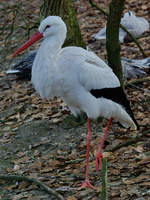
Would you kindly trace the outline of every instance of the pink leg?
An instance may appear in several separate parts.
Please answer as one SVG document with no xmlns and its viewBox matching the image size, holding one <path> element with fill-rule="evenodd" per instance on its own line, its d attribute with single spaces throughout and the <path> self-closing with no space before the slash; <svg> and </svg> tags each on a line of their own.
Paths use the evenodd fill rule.
<svg viewBox="0 0 150 200">
<path fill-rule="evenodd" d="M 91 130 L 91 120 L 92 119 L 88 118 L 88 129 L 87 138 L 87 142 L 86 157 L 86 176 L 85 181 L 81 184 L 81 188 L 89 187 L 93 189 L 94 188 L 91 184 L 89 180 L 89 157 L 90 143 L 92 133 Z"/>
<path fill-rule="evenodd" d="M 107 136 L 107 134 L 113 120 L 113 118 L 110 118 L 110 119 L 105 130 L 104 134 L 102 138 L 101 143 L 97 152 L 96 157 L 96 171 L 101 170 L 102 166 L 102 158 L 103 160 L 102 150 L 105 140 Z"/>
</svg>

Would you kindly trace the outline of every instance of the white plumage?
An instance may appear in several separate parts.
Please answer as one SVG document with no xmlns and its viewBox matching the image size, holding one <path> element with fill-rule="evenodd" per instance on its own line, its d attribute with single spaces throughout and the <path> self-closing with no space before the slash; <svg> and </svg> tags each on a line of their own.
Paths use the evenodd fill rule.
<svg viewBox="0 0 150 200">
<path fill-rule="evenodd" d="M 64 23 L 60 17 L 53 16 L 49 16 L 42 22 L 39 28 L 39 32 L 43 34 L 44 40 L 39 49 L 34 61 L 32 71 L 32 82 L 36 90 L 42 98 L 50 98 L 56 96 L 62 97 L 69 107 L 72 113 L 76 116 L 82 111 L 86 113 L 89 118 L 95 119 L 99 116 L 102 116 L 108 118 L 112 117 L 127 127 L 131 126 L 132 128 L 136 127 L 134 122 L 122 106 L 110 100 L 102 98 L 95 98 L 90 92 L 91 89 L 113 88 L 121 86 L 118 79 L 112 71 L 110 67 L 92 52 L 85 50 L 79 47 L 71 47 L 61 48 L 66 36 L 66 27 Z M 45 29 L 46 25 L 50 25 L 50 28 Z"/>
<path fill-rule="evenodd" d="M 139 17 L 134 14 L 134 12 L 130 11 L 129 11 L 125 13 L 121 20 L 121 24 L 136 38 L 140 37 L 145 32 L 149 30 L 149 24 L 147 20 L 142 17 Z M 119 39 L 121 43 L 125 42 L 130 42 L 131 40 L 130 36 L 128 36 L 126 32 L 120 28 L 119 33 Z M 98 33 L 93 35 L 92 37 L 98 40 L 106 40 L 106 25 L 105 27 L 98 32 Z"/>
<path fill-rule="evenodd" d="M 97 170 L 101 168 L 102 148 L 108 130 L 113 119 L 120 122 L 124 127 L 131 127 L 135 129 L 137 124 L 134 118 L 128 102 L 117 78 L 109 66 L 92 52 L 79 47 L 70 47 L 62 48 L 62 46 L 66 37 L 67 30 L 65 24 L 59 16 L 50 16 L 43 20 L 35 37 L 45 37 L 35 57 L 32 69 L 32 82 L 36 90 L 42 98 L 50 98 L 56 96 L 62 97 L 69 107 L 72 113 L 76 116 L 83 112 L 87 113 L 88 119 L 87 150 L 86 163 L 86 177 L 85 181 L 82 185 L 82 187 L 89 187 L 93 188 L 89 181 L 88 175 L 89 171 L 88 163 L 89 161 L 89 150 L 91 134 L 91 130 L 90 119 L 95 119 L 101 116 L 110 119 L 99 149 L 96 156 L 96 166 Z M 16 55 L 32 43 L 30 38 L 30 42 L 28 42 L 13 55 Z M 116 96 L 114 98 L 112 91 L 114 91 Z M 124 97 L 121 101 L 121 94 Z M 121 93 L 116 93 L 117 90 Z"/>
</svg>

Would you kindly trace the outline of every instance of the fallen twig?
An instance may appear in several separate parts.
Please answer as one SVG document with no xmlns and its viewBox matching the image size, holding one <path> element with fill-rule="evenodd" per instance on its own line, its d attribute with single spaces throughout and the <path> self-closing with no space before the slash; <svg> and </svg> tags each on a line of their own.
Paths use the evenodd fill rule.
<svg viewBox="0 0 150 200">
<path fill-rule="evenodd" d="M 133 80 L 127 82 L 126 81 L 124 85 L 127 86 L 131 84 L 137 84 L 145 82 L 150 82 L 150 77 L 146 77 L 148 78 L 144 78 Z"/>
<path fill-rule="evenodd" d="M 113 152 L 123 147 L 131 145 L 137 143 L 140 138 L 144 136 L 145 136 L 150 133 L 150 129 L 149 129 L 145 131 L 141 134 L 136 135 L 138 136 L 133 137 L 127 141 L 123 143 L 121 143 L 115 146 L 110 150 L 108 151 Z"/>
<path fill-rule="evenodd" d="M 25 177 L 25 176 L 14 175 L 10 175 L 0 174 L 0 179 L 9 180 L 24 181 L 32 183 L 34 183 L 39 186 L 45 191 L 50 194 L 54 195 L 58 200 L 63 200 L 65 199 L 61 196 L 63 195 L 61 195 L 54 190 L 49 187 L 43 183 L 38 180 L 34 178 Z"/>
<path fill-rule="evenodd" d="M 137 89 L 138 90 L 144 92 L 148 92 L 149 94 L 150 91 L 146 89 L 143 89 L 139 87 L 132 83 L 128 83 L 128 86 L 130 86 Z"/>
<path fill-rule="evenodd" d="M 124 26 L 120 24 L 120 26 L 132 39 L 139 48 L 144 58 L 147 57 L 143 49 L 137 40 Z M 109 15 L 109 13 L 98 6 L 93 0 L 89 0 L 89 4 L 90 3 L 92 7 L 94 7 L 100 11 L 102 13 L 107 16 Z"/>
<path fill-rule="evenodd" d="M 127 80 L 124 84 L 125 88 L 126 87 L 130 86 L 135 88 L 143 92 L 145 92 L 150 93 L 150 91 L 147 89 L 143 89 L 137 86 L 136 84 L 139 84 L 145 82 L 149 82 L 150 80 L 149 76 L 148 78 L 145 78 L 133 80 L 127 82 Z"/>
</svg>

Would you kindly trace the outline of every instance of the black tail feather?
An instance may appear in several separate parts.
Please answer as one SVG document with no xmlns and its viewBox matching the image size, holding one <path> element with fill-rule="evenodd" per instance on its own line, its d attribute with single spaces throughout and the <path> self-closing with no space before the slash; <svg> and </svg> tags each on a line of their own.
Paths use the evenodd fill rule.
<svg viewBox="0 0 150 200">
<path fill-rule="evenodd" d="M 114 88 L 110 88 L 96 89 L 92 89 L 90 92 L 91 94 L 97 98 L 103 97 L 104 98 L 109 99 L 123 106 L 128 114 L 129 114 L 132 119 L 136 125 L 138 130 L 139 128 L 139 126 L 137 122 L 134 117 L 134 115 L 131 109 L 129 100 L 127 98 L 124 92 L 122 87 L 116 87 Z"/>
</svg>

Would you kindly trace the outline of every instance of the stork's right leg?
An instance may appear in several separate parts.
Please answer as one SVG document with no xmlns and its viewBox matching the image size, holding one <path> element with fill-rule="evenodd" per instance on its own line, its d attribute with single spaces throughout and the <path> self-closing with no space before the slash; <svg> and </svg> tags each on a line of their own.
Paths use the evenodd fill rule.
<svg viewBox="0 0 150 200">
<path fill-rule="evenodd" d="M 110 118 L 109 122 L 108 123 L 103 136 L 98 150 L 96 156 L 96 171 L 101 170 L 102 166 L 102 158 L 103 160 L 102 150 L 105 140 L 107 136 L 108 131 L 112 123 L 113 119 L 114 118 Z"/>
</svg>

